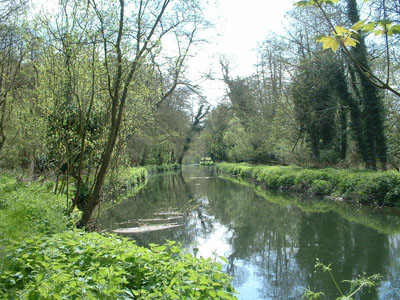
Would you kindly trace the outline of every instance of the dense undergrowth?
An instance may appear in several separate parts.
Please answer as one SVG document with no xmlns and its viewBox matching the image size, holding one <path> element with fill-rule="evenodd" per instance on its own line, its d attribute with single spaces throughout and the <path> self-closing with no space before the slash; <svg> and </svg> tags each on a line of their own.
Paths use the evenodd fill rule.
<svg viewBox="0 0 400 300">
<path fill-rule="evenodd" d="M 145 166 L 146 170 L 151 174 L 156 173 L 170 171 L 179 170 L 181 167 L 181 165 L 177 164 L 166 164 L 164 165 L 149 165 Z"/>
<path fill-rule="evenodd" d="M 117 177 L 106 182 L 105 186 L 106 192 L 106 199 L 102 205 L 101 209 L 105 209 L 111 206 L 124 200 L 125 199 L 134 195 L 139 191 L 146 182 L 148 175 L 148 170 L 144 167 L 137 167 L 133 168 L 125 168 L 120 171 Z"/>
<path fill-rule="evenodd" d="M 54 186 L 52 182 L 41 183 L 37 182 L 24 182 L 13 176 L 2 175 L 0 178 L 0 245 L 6 245 L 13 241 L 19 241 L 34 235 L 54 233 L 66 230 L 72 225 L 73 218 L 67 217 L 66 210 L 66 196 L 56 195 L 52 192 Z"/>
<path fill-rule="evenodd" d="M 149 249 L 137 246 L 132 242 L 114 235 L 103 235 L 95 233 L 88 233 L 74 229 L 76 217 L 68 215 L 66 197 L 52 193 L 54 186 L 53 182 L 24 182 L 13 176 L 1 175 L 0 181 L 0 299 L 235 299 L 229 277 L 221 271 L 221 266 L 211 260 L 197 259 L 190 254 L 186 254 L 173 241 L 161 246 L 154 245 Z M 135 183 L 143 182 L 148 173 L 144 168 L 125 170 L 120 174 L 120 183 L 125 186 L 129 195 Z"/>
<path fill-rule="evenodd" d="M 132 241 L 113 235 L 106 236 L 95 233 L 86 233 L 79 231 L 68 231 L 50 236 L 41 236 L 29 239 L 15 246 L 7 256 L 4 262 L 0 279 L 0 295 L 7 299 L 165 299 L 235 299 L 229 277 L 221 271 L 221 265 L 210 260 L 198 259 L 190 254 L 183 253 L 180 247 L 171 242 L 161 246 L 154 245 L 149 249 L 135 245 Z"/>
<path fill-rule="evenodd" d="M 400 174 L 395 172 L 388 171 L 384 172 L 374 171 L 341 170 L 333 169 L 305 169 L 300 167 L 288 166 L 255 166 L 247 164 L 222 163 L 217 165 L 217 170 L 243 179 L 252 180 L 268 188 L 294 191 L 304 193 L 308 193 L 320 196 L 331 196 L 336 199 L 341 198 L 347 201 L 382 206 L 393 206 L 400 207 Z"/>
</svg>

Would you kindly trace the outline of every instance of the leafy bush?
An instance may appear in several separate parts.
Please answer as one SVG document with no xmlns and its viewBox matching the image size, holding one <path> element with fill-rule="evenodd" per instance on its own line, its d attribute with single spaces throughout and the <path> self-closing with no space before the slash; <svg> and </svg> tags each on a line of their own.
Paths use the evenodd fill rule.
<svg viewBox="0 0 400 300">
<path fill-rule="evenodd" d="M 145 166 L 146 170 L 150 173 L 157 173 L 169 171 L 177 170 L 181 168 L 181 165 L 177 164 L 168 164 L 166 165 L 149 165 Z"/>
<path fill-rule="evenodd" d="M 311 185 L 311 190 L 314 194 L 321 195 L 329 195 L 332 187 L 330 182 L 326 180 L 322 180 L 316 179 L 315 181 L 314 179 Z"/>
<path fill-rule="evenodd" d="M 367 204 L 391 206 L 400 206 L 400 174 L 395 172 L 387 171 L 388 172 L 350 170 L 322 169 L 304 169 L 299 167 L 287 166 L 254 166 L 247 164 L 222 163 L 217 165 L 217 171 L 226 173 L 244 179 L 253 179 L 257 182 L 271 189 L 283 189 L 306 192 L 323 196 L 333 195 L 342 197 L 347 200 Z"/>
<path fill-rule="evenodd" d="M 189 254 L 185 254 L 173 241 L 161 246 L 153 245 L 148 249 L 137 246 L 132 241 L 112 235 L 105 236 L 94 233 L 89 234 L 79 231 L 68 231 L 50 236 L 44 236 L 28 239 L 12 248 L 5 259 L 1 268 L 0 283 L 0 296 L 4 299 L 159 299 L 236 299 L 228 275 L 222 272 L 220 265 L 207 259 L 198 259 Z"/>
<path fill-rule="evenodd" d="M 132 167 L 130 168 L 124 168 L 120 170 L 117 178 L 110 176 L 107 178 L 105 190 L 108 190 L 108 192 L 112 192 L 129 189 L 139 184 L 144 183 L 147 177 L 148 173 L 146 168 L 142 167 Z"/>
<path fill-rule="evenodd" d="M 214 165 L 214 162 L 212 161 L 200 161 L 200 165 L 206 166 L 210 166 Z"/>
</svg>

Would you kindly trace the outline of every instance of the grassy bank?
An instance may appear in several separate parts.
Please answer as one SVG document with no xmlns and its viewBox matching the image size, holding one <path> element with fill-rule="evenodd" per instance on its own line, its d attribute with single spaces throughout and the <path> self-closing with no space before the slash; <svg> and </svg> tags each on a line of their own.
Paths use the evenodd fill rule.
<svg viewBox="0 0 400 300">
<path fill-rule="evenodd" d="M 400 207 L 400 174 L 396 172 L 363 171 L 347 170 L 325 169 L 306 169 L 298 167 L 288 166 L 256 166 L 245 164 L 222 163 L 217 165 L 217 172 L 228 174 L 242 179 L 254 181 L 269 189 L 294 191 L 301 193 L 307 193 L 315 195 L 335 198 L 358 203 L 382 206 L 391 206 Z"/>
<path fill-rule="evenodd" d="M 23 240 L 29 237 L 41 234 L 47 234 L 59 232 L 67 230 L 72 223 L 72 219 L 66 216 L 66 196 L 56 195 L 52 192 L 54 186 L 52 182 L 43 183 L 35 182 L 24 182 L 19 180 L 14 176 L 1 175 L 0 178 L 0 245 L 6 245 L 12 242 Z"/>
<path fill-rule="evenodd" d="M 173 171 L 181 169 L 181 165 L 177 164 L 168 164 L 164 165 L 148 165 L 144 167 L 150 174 L 158 173 L 162 172 Z"/>
<path fill-rule="evenodd" d="M 334 212 L 343 218 L 351 222 L 364 225 L 386 235 L 391 235 L 400 233 L 400 213 L 392 209 L 387 207 L 378 208 L 378 209 L 368 206 L 355 206 L 352 204 L 336 201 L 325 200 L 319 201 L 305 201 L 304 197 L 302 197 L 293 193 L 284 193 L 265 189 L 260 186 L 250 182 L 242 180 L 232 176 L 226 175 L 227 176 L 222 175 L 221 177 L 247 187 L 251 187 L 257 195 L 265 199 L 269 202 L 282 206 L 295 205 L 305 214 Z"/>
<path fill-rule="evenodd" d="M 209 260 L 198 259 L 189 254 L 185 254 L 174 242 L 161 246 L 154 245 L 149 249 L 137 246 L 133 242 L 114 235 L 103 235 L 95 233 L 88 233 L 74 229 L 76 218 L 66 215 L 67 205 L 65 197 L 52 193 L 54 183 L 24 182 L 13 176 L 1 175 L 0 180 L 0 240 L 0 282 L 0 299 L 228 299 L 235 299 L 229 277 L 221 271 L 221 266 Z M 141 182 L 148 172 L 142 168 L 127 170 L 120 174 L 120 181 L 131 184 Z"/>
<path fill-rule="evenodd" d="M 79 211 L 74 212 L 70 217 L 67 213 L 67 200 L 65 195 L 53 194 L 54 182 L 49 180 L 40 179 L 40 181 L 25 181 L 15 174 L 3 175 L 0 176 L 0 245 L 7 245 L 13 242 L 19 241 L 40 234 L 50 234 L 64 231 L 73 227 L 79 216 Z M 117 189 L 119 196 L 126 194 L 132 195 L 131 191 L 137 191 L 137 187 L 144 183 L 147 177 L 147 172 L 145 168 L 126 168 L 121 171 L 117 180 L 111 181 L 107 178 L 106 189 L 110 192 Z M 71 198 L 73 194 L 73 185 L 71 184 L 69 199 L 69 206 L 71 203 Z"/>
</svg>

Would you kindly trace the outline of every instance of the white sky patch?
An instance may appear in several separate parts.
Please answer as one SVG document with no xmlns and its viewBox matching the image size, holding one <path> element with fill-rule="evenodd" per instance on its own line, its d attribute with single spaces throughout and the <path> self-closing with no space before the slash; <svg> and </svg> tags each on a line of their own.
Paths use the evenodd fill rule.
<svg viewBox="0 0 400 300">
<path fill-rule="evenodd" d="M 189 77 L 192 79 L 198 79 L 201 75 L 210 73 L 216 80 L 212 81 L 210 80 L 200 83 L 208 100 L 210 103 L 215 104 L 221 100 L 225 93 L 225 87 L 221 80 L 222 75 L 219 60 L 221 56 L 225 56 L 230 62 L 232 76 L 248 76 L 254 72 L 254 66 L 257 61 L 257 45 L 264 40 L 269 33 L 274 32 L 279 34 L 284 32 L 285 16 L 285 12 L 289 10 L 293 7 L 294 0 L 218 0 L 214 5 L 210 5 L 205 12 L 205 18 L 214 24 L 214 28 L 209 30 L 202 35 L 208 42 L 191 50 L 193 56 L 189 63 Z"/>
<path fill-rule="evenodd" d="M 207 236 L 207 239 L 202 238 L 198 238 L 196 242 L 198 247 L 199 251 L 197 255 L 198 257 L 209 258 L 213 258 L 215 255 L 227 257 L 231 252 L 231 248 L 229 244 L 226 239 L 228 239 L 231 235 L 228 229 L 224 226 L 218 223 L 214 223 L 214 230 L 211 235 Z"/>
</svg>

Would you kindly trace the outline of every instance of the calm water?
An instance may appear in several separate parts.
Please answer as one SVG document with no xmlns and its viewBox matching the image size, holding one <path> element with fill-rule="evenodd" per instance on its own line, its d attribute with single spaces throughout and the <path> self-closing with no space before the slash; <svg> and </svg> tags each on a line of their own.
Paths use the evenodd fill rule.
<svg viewBox="0 0 400 300">
<path fill-rule="evenodd" d="M 198 256 L 209 257 L 220 255 L 226 257 L 229 263 L 225 265 L 225 270 L 234 278 L 233 283 L 239 293 L 238 298 L 247 300 L 268 299 L 300 299 L 305 287 L 310 286 L 313 290 L 324 291 L 328 299 L 334 299 L 339 296 L 327 274 L 315 271 L 314 267 L 317 256 L 323 263 L 332 263 L 335 276 L 339 281 L 352 278 L 365 272 L 368 276 L 379 272 L 384 278 L 378 288 L 362 294 L 357 299 L 367 300 L 378 299 L 400 299 L 400 210 L 373 209 L 333 202 L 313 201 L 292 196 L 266 192 L 249 185 L 242 184 L 215 176 L 212 168 L 202 167 L 187 167 L 181 172 L 156 175 L 149 178 L 147 186 L 139 192 L 137 196 L 127 199 L 103 213 L 100 219 L 101 227 L 107 229 L 136 226 L 135 220 L 154 218 L 153 214 L 158 211 L 193 209 L 182 219 L 176 221 L 184 226 L 155 232 L 138 234 L 131 236 L 141 245 L 152 243 L 163 243 L 165 239 L 180 241 L 190 251 L 195 247 L 199 248 Z"/>
</svg>

